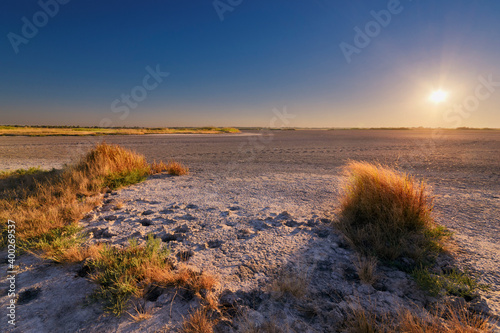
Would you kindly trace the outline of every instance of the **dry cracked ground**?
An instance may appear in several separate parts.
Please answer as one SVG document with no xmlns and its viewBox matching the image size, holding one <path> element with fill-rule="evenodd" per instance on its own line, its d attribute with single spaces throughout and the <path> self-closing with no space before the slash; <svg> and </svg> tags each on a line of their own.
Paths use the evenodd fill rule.
<svg viewBox="0 0 500 333">
<path fill-rule="evenodd" d="M 221 332 L 236 332 L 267 323 L 275 323 L 286 332 L 337 332 L 353 309 L 362 306 L 379 313 L 394 311 L 401 306 L 415 312 L 436 300 L 421 291 L 407 274 L 392 268 L 378 267 L 378 281 L 372 286 L 361 282 L 356 271 L 357 257 L 331 225 L 342 179 L 339 168 L 349 159 L 385 162 L 427 179 L 435 196 L 435 212 L 437 221 L 453 230 L 460 249 L 459 264 L 481 274 L 480 280 L 490 284 L 491 290 L 468 305 L 479 311 L 487 312 L 495 318 L 500 312 L 500 278 L 498 274 L 499 254 L 498 238 L 500 202 L 498 178 L 499 134 L 465 133 L 453 134 L 429 144 L 430 133 L 385 131 L 338 133 L 323 131 L 304 132 L 275 132 L 271 140 L 250 141 L 260 136 L 182 137 L 128 137 L 105 139 L 143 153 L 151 160 L 175 158 L 191 166 L 191 175 L 181 177 L 157 175 L 142 183 L 105 195 L 102 204 L 80 222 L 92 237 L 88 242 L 102 242 L 125 246 L 129 237 L 144 242 L 147 234 L 153 234 L 171 249 L 173 261 L 178 264 L 182 262 L 197 269 L 214 273 L 221 281 L 217 291 L 227 319 L 220 321 L 217 330 Z M 127 314 L 117 317 L 104 313 L 101 304 L 88 298 L 96 288 L 82 269 L 82 265 L 61 266 L 25 254 L 19 260 L 20 269 L 16 281 L 19 291 L 16 332 L 168 332 L 177 330 L 183 319 L 199 306 L 200 300 L 184 289 L 152 288 L 141 304 L 153 315 L 151 319 L 136 323 Z M 42 154 L 50 161 L 49 146 L 56 141 L 61 147 L 54 155 L 82 144 L 82 138 L 25 138 L 0 138 L 0 154 L 8 157 L 12 144 L 18 144 L 18 154 L 26 153 L 33 161 L 43 161 Z M 280 293 L 276 285 L 287 280 L 300 287 L 294 295 Z M 5 279 L 2 275 L 4 293 L 0 299 L 0 308 L 6 309 Z M 15 157 L 2 161 L 4 168 L 12 167 Z M 1 320 L 0 331 L 10 330 L 5 320 Z M 88 145 L 99 139 L 87 139 L 82 145 Z"/>
</svg>

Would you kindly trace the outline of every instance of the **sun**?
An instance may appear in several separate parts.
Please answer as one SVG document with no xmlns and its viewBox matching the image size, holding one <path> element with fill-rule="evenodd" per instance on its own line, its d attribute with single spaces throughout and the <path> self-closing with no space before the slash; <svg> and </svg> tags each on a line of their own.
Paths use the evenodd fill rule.
<svg viewBox="0 0 500 333">
<path fill-rule="evenodd" d="M 448 94 L 448 93 L 442 90 L 437 90 L 432 93 L 429 98 L 430 100 L 431 101 L 437 104 L 442 102 L 446 101 Z"/>
</svg>

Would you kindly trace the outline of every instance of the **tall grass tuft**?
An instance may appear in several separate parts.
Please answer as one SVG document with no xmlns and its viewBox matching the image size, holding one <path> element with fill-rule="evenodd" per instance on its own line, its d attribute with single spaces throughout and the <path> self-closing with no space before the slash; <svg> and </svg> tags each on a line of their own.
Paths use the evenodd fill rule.
<svg viewBox="0 0 500 333">
<path fill-rule="evenodd" d="M 8 219 L 15 221 L 16 227 L 17 244 L 26 247 L 33 249 L 47 248 L 47 239 L 54 237 L 53 230 L 64 230 L 65 236 L 72 237 L 77 228 L 67 228 L 82 218 L 85 213 L 91 210 L 99 203 L 100 199 L 96 195 L 109 188 L 114 189 L 142 181 L 150 174 L 155 172 L 143 156 L 116 145 L 99 143 L 75 164 L 65 166 L 62 170 L 45 171 L 34 168 L 24 171 L 20 170 L 10 173 L 3 173 L 0 177 L 0 224 L 1 232 L 0 247 L 6 245 L 6 227 Z"/>
<path fill-rule="evenodd" d="M 365 162 L 350 162 L 344 169 L 347 178 L 340 201 L 340 216 L 337 225 L 351 244 L 364 256 L 374 256 L 387 263 L 396 263 L 404 258 L 409 258 L 415 264 L 430 260 L 440 249 L 439 242 L 443 235 L 442 229 L 435 224 L 431 215 L 432 207 L 432 199 L 426 192 L 425 183 L 418 183 L 411 177 L 380 165 L 376 165 Z M 405 267 L 409 271 L 415 267 Z"/>
<path fill-rule="evenodd" d="M 150 236 L 145 246 L 139 246 L 135 240 L 130 240 L 130 246 L 125 249 L 118 249 L 114 247 L 106 246 L 94 257 L 87 262 L 93 273 L 90 278 L 101 286 L 94 296 L 105 301 L 107 310 L 117 315 L 123 312 L 128 301 L 133 296 L 139 296 L 142 290 L 141 285 L 144 286 L 152 282 L 151 270 L 165 271 L 166 274 L 169 269 L 165 261 L 169 254 L 168 248 L 161 247 L 161 240 Z"/>
</svg>

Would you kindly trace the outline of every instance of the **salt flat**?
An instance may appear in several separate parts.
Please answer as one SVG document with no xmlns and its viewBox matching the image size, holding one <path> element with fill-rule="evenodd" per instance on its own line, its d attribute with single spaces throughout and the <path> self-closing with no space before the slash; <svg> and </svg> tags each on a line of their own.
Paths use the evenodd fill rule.
<svg viewBox="0 0 500 333">
<path fill-rule="evenodd" d="M 459 262 L 481 275 L 481 281 L 491 284 L 492 290 L 486 297 L 493 314 L 500 314 L 499 240 L 500 218 L 500 131 L 446 131 L 437 139 L 430 130 L 395 131 L 369 130 L 301 131 L 255 131 L 240 135 L 65 137 L 0 137 L 0 169 L 35 166 L 58 167 L 82 154 L 96 142 L 116 143 L 144 154 L 149 161 L 174 159 L 190 167 L 191 175 L 183 177 L 155 176 L 145 182 L 108 195 L 104 205 L 92 212 L 82 223 L 94 236 L 94 241 L 109 241 L 119 245 L 131 236 L 142 238 L 150 232 L 164 239 L 174 251 L 188 256 L 188 263 L 200 268 L 215 271 L 223 277 L 225 293 L 242 298 L 257 318 L 267 311 L 277 314 L 288 311 L 293 313 L 286 318 L 297 331 L 321 331 L 341 320 L 349 299 L 367 297 L 382 308 L 401 302 L 421 304 L 427 301 L 416 294 L 411 279 L 390 269 L 383 272 L 386 286 L 369 289 L 350 276 L 355 255 L 330 228 L 329 221 L 333 218 L 342 177 L 341 168 L 349 159 L 383 163 L 426 179 L 435 197 L 435 220 L 451 229 L 460 248 Z M 57 267 L 44 267 L 45 274 L 38 269 L 20 274 L 20 283 L 35 283 L 46 289 L 45 294 L 19 310 L 26 333 L 36 324 L 38 333 L 57 328 L 74 330 L 76 323 L 94 322 L 83 331 L 115 330 L 124 332 L 156 329 L 159 321 L 176 325 L 176 320 L 187 313 L 188 305 L 178 303 L 178 314 L 167 314 L 161 309 L 174 300 L 159 299 L 151 301 L 158 316 L 148 324 L 138 324 L 116 319 L 101 319 L 99 312 L 59 301 L 54 283 L 70 292 L 76 289 L 92 290 L 92 286 Z M 310 293 L 326 304 L 315 320 L 296 318 L 300 313 L 280 308 L 255 290 L 262 290 L 281 268 L 288 265 L 306 271 L 311 279 Z M 54 316 L 43 311 L 52 307 L 65 315 Z M 115 211 L 111 208 L 116 201 L 124 202 L 123 209 Z M 258 304 L 248 304 L 253 297 Z M 78 296 L 76 303 L 84 301 Z"/>
</svg>

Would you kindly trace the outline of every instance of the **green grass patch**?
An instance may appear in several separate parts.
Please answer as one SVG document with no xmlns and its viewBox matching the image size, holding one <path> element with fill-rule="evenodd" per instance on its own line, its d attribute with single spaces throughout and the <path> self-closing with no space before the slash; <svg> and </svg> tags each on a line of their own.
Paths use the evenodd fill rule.
<svg viewBox="0 0 500 333">
<path fill-rule="evenodd" d="M 476 276 L 474 276 L 471 272 L 454 269 L 447 273 L 437 274 L 430 272 L 429 268 L 425 267 L 420 267 L 412 272 L 412 276 L 419 286 L 433 296 L 444 295 L 450 295 L 462 297 L 469 301 L 476 295 L 479 290 L 483 290 L 484 291 L 489 289 L 488 285 L 479 283 Z"/>
<path fill-rule="evenodd" d="M 48 171 L 42 169 L 39 167 L 31 167 L 27 169 L 20 169 L 8 171 L 0 171 L 0 179 L 2 179 L 12 177 L 18 177 L 22 176 L 38 174 L 43 173 Z"/>
<path fill-rule="evenodd" d="M 43 257 L 58 262 L 62 261 L 60 259 L 68 249 L 76 246 L 80 246 L 82 242 L 86 240 L 86 235 L 82 234 L 81 233 L 82 228 L 76 224 L 72 224 L 67 226 L 52 229 L 46 233 L 25 241 L 21 241 L 20 246 L 21 250 L 40 251 L 44 253 Z"/>
<path fill-rule="evenodd" d="M 161 240 L 150 235 L 148 238 L 145 246 L 138 246 L 136 240 L 129 240 L 130 244 L 126 249 L 119 249 L 112 247 L 106 246 L 101 250 L 96 258 L 89 260 L 88 265 L 91 269 L 93 281 L 99 284 L 100 288 L 95 292 L 94 296 L 98 299 L 104 301 L 106 310 L 119 316 L 124 310 L 129 300 L 132 296 L 138 296 L 147 283 L 148 277 L 147 272 L 148 268 L 153 267 L 168 270 L 165 260 L 168 256 L 170 252 L 167 248 L 161 246 Z"/>
<path fill-rule="evenodd" d="M 141 182 L 147 179 L 149 175 L 149 171 L 148 167 L 143 169 L 137 169 L 129 171 L 125 171 L 112 173 L 106 176 L 104 180 L 104 185 L 112 189 L 117 189 L 123 187 Z"/>
</svg>

